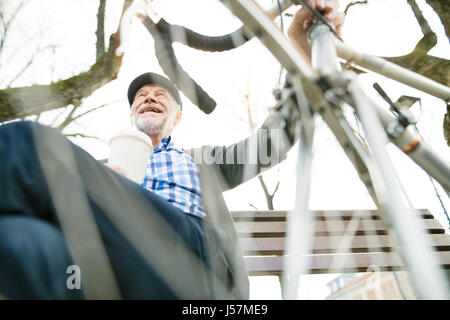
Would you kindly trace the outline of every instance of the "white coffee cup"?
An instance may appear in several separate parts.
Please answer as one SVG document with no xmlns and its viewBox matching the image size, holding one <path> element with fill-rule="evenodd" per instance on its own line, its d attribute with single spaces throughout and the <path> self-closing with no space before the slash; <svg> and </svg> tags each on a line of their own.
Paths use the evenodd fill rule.
<svg viewBox="0 0 450 320">
<path fill-rule="evenodd" d="M 149 157 L 153 151 L 153 147 L 151 139 L 145 133 L 132 129 L 119 130 L 109 141 L 110 156 L 108 163 L 118 166 L 125 170 L 128 178 L 139 184 L 143 182 L 146 167 Z"/>
</svg>

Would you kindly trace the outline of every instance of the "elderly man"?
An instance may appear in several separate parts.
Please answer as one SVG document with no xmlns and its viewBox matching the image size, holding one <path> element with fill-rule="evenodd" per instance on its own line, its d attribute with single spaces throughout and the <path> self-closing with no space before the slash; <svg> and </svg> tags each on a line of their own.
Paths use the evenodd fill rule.
<svg viewBox="0 0 450 320">
<path fill-rule="evenodd" d="M 38 299 L 106 298 L 147 299 L 199 299 L 248 298 L 248 280 L 234 228 L 221 193 L 253 177 L 263 169 L 283 159 L 295 139 L 293 127 L 297 119 L 284 118 L 283 112 L 273 112 L 256 135 L 228 147 L 206 147 L 184 151 L 172 142 L 171 133 L 181 119 L 181 100 L 177 89 L 165 77 L 152 73 L 145 73 L 136 78 L 129 86 L 128 93 L 132 120 L 136 127 L 150 137 L 155 148 L 149 160 L 144 181 L 139 185 L 126 178 L 126 172 L 121 168 L 102 165 L 81 149 L 68 141 L 53 129 L 29 122 L 15 122 L 0 127 L 0 294 L 11 299 L 31 298 Z M 290 39 L 308 54 L 310 49 L 305 35 L 310 25 L 311 13 L 303 7 L 296 15 L 289 31 Z M 337 1 L 316 1 L 309 2 L 339 28 L 343 21 L 342 15 L 337 13 Z M 256 157 L 256 161 L 239 161 L 259 154 L 262 147 L 273 160 L 268 162 Z M 281 129 L 280 140 L 276 140 L 263 129 Z"/>
<path fill-rule="evenodd" d="M 132 121 L 136 128 L 146 134 L 151 138 L 154 150 L 148 162 L 148 168 L 142 186 L 153 191 L 186 213 L 201 217 L 206 216 L 202 201 L 198 169 L 191 156 L 183 150 L 175 146 L 170 135 L 176 125 L 180 122 L 182 115 L 182 102 L 178 91 L 166 77 L 153 73 L 144 73 L 131 82 L 127 94 L 130 105 Z M 107 164 L 111 168 L 121 174 L 127 176 L 123 168 Z"/>
</svg>

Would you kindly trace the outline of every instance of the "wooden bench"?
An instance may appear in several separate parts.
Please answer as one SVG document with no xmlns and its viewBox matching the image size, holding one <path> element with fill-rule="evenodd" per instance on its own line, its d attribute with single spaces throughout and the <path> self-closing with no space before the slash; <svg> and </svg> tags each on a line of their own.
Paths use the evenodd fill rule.
<svg viewBox="0 0 450 320">
<path fill-rule="evenodd" d="M 313 211 L 315 223 L 314 245 L 311 252 L 312 258 L 310 274 L 330 273 L 348 273 L 367 272 L 371 266 L 376 265 L 378 271 L 389 271 L 406 270 L 398 253 L 398 249 L 386 225 L 375 210 L 367 210 L 363 211 Z M 281 275 L 283 266 L 283 257 L 285 248 L 286 222 L 287 211 L 233 211 L 232 215 L 244 255 L 244 259 L 249 275 L 253 276 L 264 275 Z M 442 268 L 450 269 L 450 237 L 436 219 L 427 210 L 421 210 L 417 217 L 423 220 L 427 232 L 440 259 Z"/>
</svg>

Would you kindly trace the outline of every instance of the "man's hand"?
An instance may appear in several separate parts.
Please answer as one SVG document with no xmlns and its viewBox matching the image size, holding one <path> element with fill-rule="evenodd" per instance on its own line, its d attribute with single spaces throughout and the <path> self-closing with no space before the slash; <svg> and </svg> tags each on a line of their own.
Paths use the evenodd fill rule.
<svg viewBox="0 0 450 320">
<path fill-rule="evenodd" d="M 117 173 L 122 175 L 126 177 L 127 177 L 127 171 L 122 168 L 116 165 L 114 165 L 109 163 L 105 163 L 103 164 Z"/>
<path fill-rule="evenodd" d="M 296 13 L 293 20 L 288 29 L 288 36 L 293 43 L 298 46 L 307 55 L 310 60 L 311 56 L 311 45 L 308 39 L 308 31 L 312 24 L 313 14 L 307 7 L 303 6 Z M 339 0 L 307 0 L 308 4 L 313 8 L 320 12 L 326 20 L 332 23 L 336 28 L 338 35 L 340 35 L 345 16 L 343 12 L 338 12 L 339 6 Z"/>
</svg>

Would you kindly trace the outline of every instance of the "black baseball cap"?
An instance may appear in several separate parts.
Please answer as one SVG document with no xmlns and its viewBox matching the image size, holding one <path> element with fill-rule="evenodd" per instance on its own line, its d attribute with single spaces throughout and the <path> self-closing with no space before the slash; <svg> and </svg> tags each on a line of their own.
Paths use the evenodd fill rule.
<svg viewBox="0 0 450 320">
<path fill-rule="evenodd" d="M 142 87 L 147 84 L 154 84 L 159 85 L 163 87 L 168 90 L 179 105 L 181 110 L 182 103 L 178 89 L 174 86 L 170 80 L 165 77 L 155 73 L 148 72 L 143 74 L 142 74 L 133 80 L 130 84 L 128 90 L 128 95 L 127 93 L 129 103 L 131 108 L 135 96 L 138 90 Z"/>
</svg>

